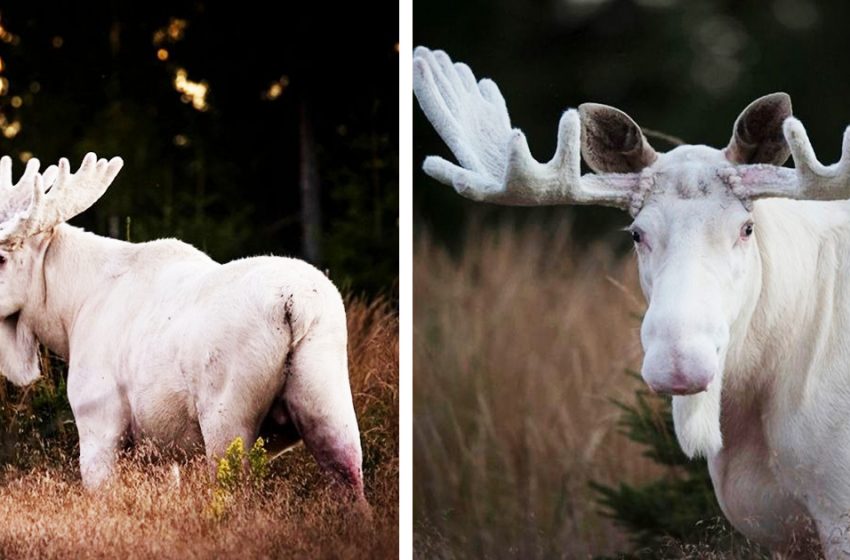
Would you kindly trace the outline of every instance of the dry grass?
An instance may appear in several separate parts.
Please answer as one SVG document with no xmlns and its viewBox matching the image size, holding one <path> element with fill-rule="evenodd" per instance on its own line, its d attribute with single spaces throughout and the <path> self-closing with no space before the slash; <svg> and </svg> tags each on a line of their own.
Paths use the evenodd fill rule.
<svg viewBox="0 0 850 560">
<path fill-rule="evenodd" d="M 350 371 L 364 447 L 364 469 L 367 497 L 373 506 L 373 519 L 367 520 L 339 499 L 338 488 L 322 473 L 302 445 L 273 462 L 271 478 L 260 488 L 247 490 L 235 497 L 223 516 L 213 516 L 209 507 L 214 489 L 203 461 L 196 459 L 180 467 L 178 480 L 171 465 L 138 454 L 123 462 L 120 480 L 104 493 L 88 494 L 81 488 L 76 460 L 63 467 L 48 466 L 32 470 L 7 469 L 0 485 L 0 558 L 390 558 L 398 556 L 398 317 L 383 300 L 370 303 L 349 301 Z"/>
<path fill-rule="evenodd" d="M 616 431 L 618 411 L 609 399 L 630 400 L 640 382 L 624 374 L 626 368 L 638 369 L 641 355 L 638 335 L 639 315 L 644 307 L 632 258 L 618 259 L 602 246 L 579 253 L 571 243 L 567 225 L 552 232 L 472 229 L 458 259 L 423 237 L 414 246 L 414 503 L 415 547 L 418 557 L 577 558 L 613 553 L 629 547 L 624 535 L 599 514 L 587 482 L 641 481 L 658 474 L 659 469 L 640 456 L 640 449 Z"/>
</svg>

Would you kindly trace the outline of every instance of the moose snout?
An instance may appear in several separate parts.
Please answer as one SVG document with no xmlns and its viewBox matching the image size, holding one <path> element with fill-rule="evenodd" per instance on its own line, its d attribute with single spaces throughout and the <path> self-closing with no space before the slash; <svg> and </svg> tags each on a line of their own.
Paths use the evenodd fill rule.
<svg viewBox="0 0 850 560">
<path fill-rule="evenodd" d="M 720 370 L 719 357 L 716 345 L 707 340 L 689 340 L 682 343 L 671 345 L 654 345 L 647 349 L 641 372 L 642 376 L 652 390 L 656 393 L 678 395 L 689 395 L 705 391 Z"/>
</svg>

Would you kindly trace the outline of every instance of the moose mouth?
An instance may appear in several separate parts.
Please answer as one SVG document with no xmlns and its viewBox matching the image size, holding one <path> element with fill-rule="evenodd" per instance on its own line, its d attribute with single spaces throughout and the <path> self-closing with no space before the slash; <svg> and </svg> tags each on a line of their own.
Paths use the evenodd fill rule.
<svg viewBox="0 0 850 560">
<path fill-rule="evenodd" d="M 692 395 L 707 391 L 713 377 L 702 373 L 691 375 L 683 374 L 678 372 L 662 382 L 646 382 L 652 392 L 658 394 L 679 396 Z M 653 377 L 649 376 L 650 380 Z"/>
<path fill-rule="evenodd" d="M 700 387 L 672 387 L 660 390 L 655 390 L 656 393 L 673 395 L 676 396 L 681 396 L 697 394 L 703 392 L 705 392 L 708 388 L 708 384 Z"/>
</svg>

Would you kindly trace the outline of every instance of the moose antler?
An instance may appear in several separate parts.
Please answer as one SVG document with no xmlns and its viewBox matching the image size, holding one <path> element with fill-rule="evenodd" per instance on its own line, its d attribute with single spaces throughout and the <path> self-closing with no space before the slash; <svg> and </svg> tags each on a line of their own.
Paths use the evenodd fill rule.
<svg viewBox="0 0 850 560">
<path fill-rule="evenodd" d="M 736 169 L 743 188 L 742 196 L 752 199 L 775 197 L 790 198 L 801 200 L 841 200 L 850 198 L 850 126 L 846 129 L 843 137 L 841 157 L 837 163 L 826 166 L 819 162 L 802 123 L 794 117 L 788 117 L 783 124 L 783 131 L 795 164 L 795 169 L 766 165 L 746 165 Z"/>
<path fill-rule="evenodd" d="M 30 236 L 46 231 L 86 210 L 103 195 L 123 165 L 123 160 L 117 156 L 111 160 L 100 159 L 93 153 L 88 153 L 76 173 L 71 173 L 67 158 L 60 159 L 58 166 L 49 166 L 42 175 L 38 173 L 40 162 L 33 157 L 28 161 L 24 174 L 16 184 L 12 185 L 11 160 L 7 155 L 0 159 L 0 194 L 4 209 L 0 223 L 0 243 L 17 243 Z"/>
<path fill-rule="evenodd" d="M 634 173 L 580 174 L 581 153 L 580 149 L 581 125 L 577 110 L 567 110 L 560 119 L 556 153 L 549 162 L 541 164 L 532 157 L 525 135 L 518 129 L 512 129 L 504 99 L 496 84 L 487 78 L 477 82 L 470 68 L 462 63 L 453 63 L 446 53 L 419 47 L 414 51 L 413 68 L 414 72 L 413 87 L 421 108 L 435 129 L 457 158 L 460 165 L 456 165 L 438 156 L 428 156 L 423 165 L 425 172 L 436 180 L 454 187 L 458 193 L 470 199 L 506 205 L 526 206 L 568 204 L 594 204 L 629 209 L 632 203 L 632 193 L 640 183 L 640 174 Z"/>
<path fill-rule="evenodd" d="M 87 153 L 76 173 L 71 174 L 69 161 L 65 158 L 60 158 L 58 166 L 49 166 L 42 175 L 46 192 L 43 203 L 36 214 L 38 219 L 33 225 L 36 231 L 44 231 L 77 215 L 86 210 L 104 194 L 123 166 L 123 160 L 119 157 L 115 157 L 110 160 L 100 159 L 93 153 Z"/>
<path fill-rule="evenodd" d="M 454 187 L 458 193 L 470 199 L 506 205 L 529 206 L 567 204 L 595 204 L 627 209 L 634 215 L 638 212 L 648 186 L 655 154 L 645 145 L 639 127 L 614 108 L 589 104 L 582 106 L 586 112 L 608 115 L 603 121 L 616 114 L 628 130 L 618 141 L 617 151 L 607 144 L 612 138 L 603 138 L 601 144 L 591 130 L 583 130 L 579 111 L 570 109 L 560 119 L 556 153 L 549 162 L 541 164 L 532 157 L 524 133 L 512 127 L 503 96 L 494 82 L 488 79 L 478 80 L 464 63 L 453 63 L 446 53 L 419 47 L 414 52 L 414 91 L 427 118 L 458 160 L 459 166 L 437 156 L 427 156 L 423 166 L 425 172 L 436 180 Z M 780 149 L 771 163 L 745 164 L 737 157 L 730 157 L 731 166 L 718 168 L 718 173 L 745 203 L 753 199 L 773 197 L 816 200 L 850 199 L 850 128 L 845 132 L 841 158 L 836 164 L 825 166 L 818 161 L 802 123 L 790 116 L 783 121 L 783 132 L 797 169 L 774 165 L 785 159 Z M 648 182 L 644 185 L 641 173 L 580 173 L 581 145 L 585 140 L 597 143 L 621 159 L 627 155 L 638 162 L 626 161 L 633 171 L 646 164 Z M 762 108 L 765 101 L 790 108 L 790 101 L 785 94 L 774 94 L 758 100 L 754 109 Z M 606 161 L 587 161 L 596 170 Z M 734 141 L 743 132 L 736 121 Z M 733 151 L 732 156 L 746 156 Z"/>
</svg>

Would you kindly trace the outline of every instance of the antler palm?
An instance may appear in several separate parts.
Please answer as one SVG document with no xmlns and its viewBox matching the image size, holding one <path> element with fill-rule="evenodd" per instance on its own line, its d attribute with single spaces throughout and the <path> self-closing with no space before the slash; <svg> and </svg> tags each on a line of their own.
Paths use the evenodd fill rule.
<svg viewBox="0 0 850 560">
<path fill-rule="evenodd" d="M 504 99 L 496 84 L 487 78 L 477 81 L 467 65 L 453 62 L 444 52 L 418 47 L 414 52 L 414 90 L 425 115 L 461 164 L 457 165 L 437 156 L 427 156 L 423 166 L 426 173 L 438 181 L 453 186 L 459 194 L 471 199 L 509 205 L 584 204 L 604 204 L 626 208 L 629 202 L 628 189 L 635 177 L 623 176 L 616 180 L 600 180 L 594 176 L 580 177 L 580 120 L 576 110 L 567 110 L 560 120 L 556 153 L 550 162 L 541 164 L 531 156 L 525 136 L 520 129 L 512 128 Z"/>
<path fill-rule="evenodd" d="M 506 174 L 509 146 L 512 135 L 519 132 L 511 129 L 510 120 L 504 99 L 498 87 L 492 80 L 484 79 L 478 82 L 469 67 L 462 63 L 453 63 L 445 52 L 419 47 L 414 51 L 414 90 L 426 116 L 458 160 L 460 167 L 438 156 L 429 156 L 424 163 L 424 171 L 439 181 L 454 185 L 457 190 L 474 185 L 492 192 L 500 189 Z"/>
</svg>

